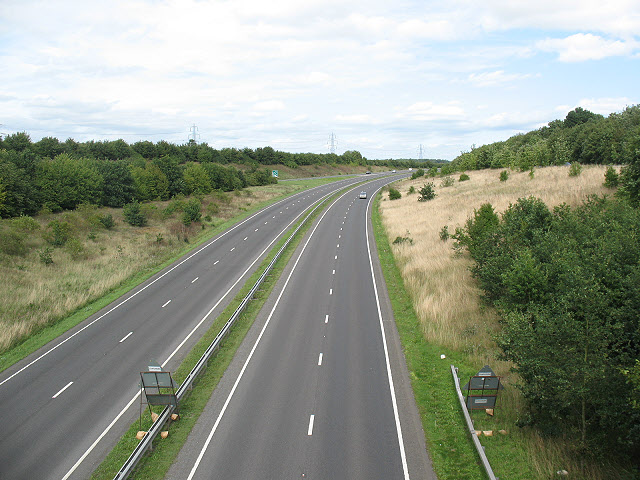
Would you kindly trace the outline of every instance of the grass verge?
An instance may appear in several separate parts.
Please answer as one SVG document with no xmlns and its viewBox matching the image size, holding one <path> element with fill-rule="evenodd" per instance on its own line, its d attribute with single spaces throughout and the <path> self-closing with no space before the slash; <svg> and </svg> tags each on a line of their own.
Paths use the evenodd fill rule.
<svg viewBox="0 0 640 480">
<path fill-rule="evenodd" d="M 304 235 L 322 209 L 318 208 L 296 235 L 274 266 L 271 273 L 239 319 L 231 329 L 217 353 L 209 362 L 207 369 L 200 375 L 191 393 L 184 398 L 180 405 L 180 420 L 170 424 L 170 435 L 165 439 L 156 438 L 153 452 L 142 459 L 131 478 L 150 480 L 163 478 L 175 459 L 244 338 Z M 273 248 L 257 270 L 247 281 L 238 294 L 191 351 L 173 375 L 180 384 L 196 363 L 263 272 L 291 233 L 303 220 L 299 220 Z M 91 480 L 109 480 L 113 478 L 139 441 L 134 437 L 140 428 L 140 423 L 136 421 L 92 475 Z M 142 424 L 142 430 L 148 431 L 152 423 L 149 415 L 145 415 Z M 344 191 L 343 189 L 322 202 L 327 203 Z M 156 407 L 158 414 L 162 408 Z"/>
<path fill-rule="evenodd" d="M 480 367 L 470 364 L 463 352 L 428 343 L 425 339 L 422 326 L 415 312 L 411 298 L 406 289 L 399 269 L 396 264 L 379 211 L 380 196 L 378 196 L 372 212 L 374 230 L 380 261 L 387 286 L 416 401 L 421 418 L 429 452 L 437 475 L 440 480 L 487 479 L 486 475 L 470 438 L 456 393 L 450 369 L 450 363 L 459 368 L 459 375 L 462 380 L 477 373 Z M 514 456 L 525 454 L 520 446 L 514 446 L 503 438 L 491 437 L 494 444 L 490 461 L 494 463 L 513 463 Z M 502 478 L 529 478 L 527 466 L 516 462 L 521 474 L 517 477 L 506 475 Z M 443 353 L 447 358 L 441 359 Z"/>
<path fill-rule="evenodd" d="M 34 332 L 19 343 L 3 352 L 0 356 L 0 372 L 26 357 L 99 311 L 168 266 L 195 248 L 256 212 L 270 205 L 301 191 L 318 186 L 342 180 L 344 178 L 333 178 L 329 179 L 310 179 L 287 182 L 286 192 L 264 201 L 260 202 L 246 210 L 241 209 L 232 217 L 213 228 L 203 229 L 187 244 L 183 243 L 179 248 L 173 250 L 166 256 L 153 264 L 136 269 L 134 273 L 127 278 L 107 289 L 103 295 L 76 308 L 59 320 L 51 322 L 47 325 L 34 328 Z M 133 243 L 139 243 L 143 241 L 139 236 L 132 235 L 129 240 Z M 28 292 L 15 293 L 19 297 L 28 297 Z M 120 239 L 123 248 L 127 250 L 124 240 Z M 141 230 L 132 229 L 132 231 L 143 235 Z M 90 270 L 89 275 L 95 275 L 95 270 Z M 276 185 L 271 188 L 279 187 Z"/>
</svg>

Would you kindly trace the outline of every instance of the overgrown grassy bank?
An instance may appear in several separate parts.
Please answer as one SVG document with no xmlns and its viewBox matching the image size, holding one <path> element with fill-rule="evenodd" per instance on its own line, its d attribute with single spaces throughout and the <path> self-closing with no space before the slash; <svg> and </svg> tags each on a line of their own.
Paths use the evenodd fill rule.
<svg viewBox="0 0 640 480">
<path fill-rule="evenodd" d="M 0 286 L 0 372 L 110 303 L 186 253 L 259 209 L 304 189 L 331 182 L 337 179 L 314 179 L 257 187 L 231 193 L 218 192 L 212 195 L 201 197 L 203 221 L 186 226 L 180 219 L 185 200 L 177 199 L 165 202 L 151 202 L 143 205 L 148 221 L 145 227 L 134 227 L 124 221 L 122 210 L 84 206 L 70 212 L 0 220 L 0 274 L 5 280 Z M 56 235 L 66 235 L 64 244 L 55 246 Z M 114 225 L 106 228 L 102 220 L 110 216 Z M 53 263 L 43 261 L 46 252 Z M 65 225 L 62 230 L 54 230 L 55 225 Z"/>
<path fill-rule="evenodd" d="M 547 479 L 557 477 L 557 471 L 566 470 L 571 477 L 596 480 L 625 477 L 620 465 L 582 464 L 582 460 L 568 455 L 561 439 L 541 437 L 534 428 L 518 428 L 517 422 L 525 412 L 522 398 L 515 385 L 519 379 L 510 369 L 512 365 L 499 359 L 500 353 L 492 338 L 500 329 L 496 313 L 481 302 L 481 293 L 469 271 L 471 260 L 465 255 L 456 255 L 452 248 L 452 241 L 442 234 L 445 226 L 450 234 L 473 215 L 473 211 L 489 201 L 500 212 L 520 197 L 537 196 L 550 206 L 565 203 L 576 206 L 589 195 L 609 193 L 603 186 L 605 167 L 586 167 L 579 176 L 569 177 L 569 167 L 550 167 L 536 170 L 533 174 L 512 172 L 507 181 L 499 181 L 499 171 L 491 170 L 469 172 L 470 179 L 462 182 L 420 178 L 395 184 L 402 194 L 402 199 L 391 201 L 386 197 L 378 204 L 386 238 L 379 244 L 390 290 L 395 282 L 399 291 L 390 294 L 395 303 L 405 289 L 408 297 L 405 304 L 393 305 L 427 439 L 439 479 L 482 478 L 481 469 L 470 467 L 475 461 L 462 417 L 449 370 L 449 362 L 459 367 L 463 383 L 487 363 L 502 377 L 505 388 L 499 395 L 495 416 L 491 417 L 482 411 L 472 414 L 478 430 L 507 430 L 507 435 L 482 436 L 481 440 L 497 477 L 511 479 Z M 428 181 L 435 181 L 436 199 L 417 203 L 418 195 L 409 193 L 412 186 L 417 191 Z M 440 360 L 440 354 L 447 354 L 447 360 Z"/>
</svg>

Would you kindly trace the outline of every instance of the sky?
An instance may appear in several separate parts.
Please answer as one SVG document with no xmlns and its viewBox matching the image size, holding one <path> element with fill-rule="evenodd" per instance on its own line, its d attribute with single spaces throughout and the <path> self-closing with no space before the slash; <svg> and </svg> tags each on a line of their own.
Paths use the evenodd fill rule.
<svg viewBox="0 0 640 480">
<path fill-rule="evenodd" d="M 422 158 L 453 159 L 463 151 L 541 127 L 579 106 L 604 116 L 640 102 L 640 0 L 450 0 L 446 1 L 402 0 L 125 0 L 2 0 L 0 11 L 0 134 L 26 131 L 34 141 L 51 136 L 63 141 L 113 140 L 185 143 L 192 137 L 215 148 L 271 147 L 288 152 L 329 153 L 331 133 L 335 135 L 335 151 L 357 150 L 369 159 Z"/>
</svg>

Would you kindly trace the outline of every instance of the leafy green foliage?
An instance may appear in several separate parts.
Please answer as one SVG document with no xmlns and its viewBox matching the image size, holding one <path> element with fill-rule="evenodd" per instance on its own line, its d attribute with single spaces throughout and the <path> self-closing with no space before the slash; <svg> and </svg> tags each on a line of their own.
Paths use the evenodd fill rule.
<svg viewBox="0 0 640 480">
<path fill-rule="evenodd" d="M 202 206 L 200 201 L 196 198 L 191 198 L 184 207 L 183 212 L 182 221 L 184 225 L 188 226 L 193 222 L 197 222 L 201 220 L 201 210 Z"/>
<path fill-rule="evenodd" d="M 419 168 L 411 174 L 411 179 L 416 179 L 421 177 L 425 175 L 425 171 L 421 168 Z"/>
<path fill-rule="evenodd" d="M 483 205 L 456 235 L 459 244 L 467 249 L 476 262 L 471 269 L 488 298 L 502 313 L 503 329 L 498 341 L 506 359 L 514 361 L 522 381 L 521 388 L 530 408 L 522 423 L 534 425 L 547 434 L 562 435 L 574 440 L 577 454 L 598 456 L 610 453 L 634 456 L 640 452 L 640 410 L 633 409 L 634 395 L 623 372 L 631 372 L 640 353 L 640 322 L 636 313 L 640 307 L 640 240 L 640 211 L 620 201 L 593 197 L 575 210 L 565 206 L 556 207 L 552 213 L 541 200 L 530 197 L 511 205 L 499 220 L 489 204 Z"/>
<path fill-rule="evenodd" d="M 576 162 L 572 163 L 569 169 L 569 173 L 568 175 L 573 177 L 578 176 L 580 175 L 582 171 L 582 167 L 580 163 Z"/>
<path fill-rule="evenodd" d="M 46 265 L 50 265 L 53 264 L 52 249 L 51 247 L 47 246 L 38 252 L 39 257 L 41 262 Z"/>
<path fill-rule="evenodd" d="M 468 174 L 464 173 L 462 173 L 459 178 L 459 182 L 461 182 L 470 180 L 470 178 Z"/>
<path fill-rule="evenodd" d="M 442 179 L 440 186 L 445 188 L 448 187 L 452 186 L 456 183 L 455 182 L 454 178 L 450 176 L 447 176 Z"/>
<path fill-rule="evenodd" d="M 413 185 L 411 186 L 410 187 L 408 191 L 408 194 L 414 194 L 416 191 L 414 186 Z"/>
<path fill-rule="evenodd" d="M 448 227 L 447 225 L 446 225 L 442 227 L 439 233 L 439 236 L 440 240 L 445 241 L 447 241 L 450 237 L 451 236 L 449 232 Z"/>
<path fill-rule="evenodd" d="M 508 180 L 509 176 L 509 172 L 508 170 L 504 170 L 500 172 L 499 178 L 501 182 L 504 182 Z"/>
<path fill-rule="evenodd" d="M 108 230 L 114 227 L 115 225 L 115 220 L 114 220 L 112 215 L 110 214 L 104 214 L 98 216 L 98 221 L 104 228 Z"/>
<path fill-rule="evenodd" d="M 39 190 L 42 204 L 54 212 L 73 209 L 83 203 L 90 203 L 100 196 L 102 189 L 103 179 L 88 160 L 84 159 L 76 160 L 66 154 L 62 154 L 52 160 L 44 160 L 38 164 L 36 172 L 36 185 Z"/>
<path fill-rule="evenodd" d="M 140 227 L 145 226 L 147 221 L 145 215 L 142 213 L 140 204 L 136 200 L 134 202 L 127 204 L 123 207 L 123 215 L 126 222 L 133 226 L 138 226 Z"/>
<path fill-rule="evenodd" d="M 392 187 L 390 187 L 389 190 L 389 199 L 392 200 L 400 199 L 401 197 L 401 193 L 396 189 Z"/>
<path fill-rule="evenodd" d="M 618 187 L 619 183 L 619 176 L 615 168 L 609 165 L 605 173 L 605 180 L 603 185 L 607 188 L 614 188 Z"/>
<path fill-rule="evenodd" d="M 423 186 L 419 191 L 419 196 L 418 201 L 426 201 L 434 199 L 436 196 L 434 183 L 433 182 L 429 182 L 429 183 L 423 185 Z"/>
<path fill-rule="evenodd" d="M 44 235 L 45 239 L 52 245 L 57 247 L 62 246 L 70 239 L 71 235 L 71 225 L 67 222 L 62 221 L 58 220 L 54 220 L 50 222 Z"/>
<path fill-rule="evenodd" d="M 504 141 L 472 148 L 471 152 L 464 152 L 453 161 L 449 168 L 460 171 L 489 168 L 509 168 L 525 171 L 537 166 L 562 165 L 575 162 L 585 165 L 592 164 L 631 164 L 636 154 L 640 128 L 640 105 L 628 106 L 622 113 L 612 113 L 607 118 L 578 107 L 568 114 L 564 121 L 556 120 L 549 122 L 547 126 L 524 134 L 518 134 Z"/>
</svg>

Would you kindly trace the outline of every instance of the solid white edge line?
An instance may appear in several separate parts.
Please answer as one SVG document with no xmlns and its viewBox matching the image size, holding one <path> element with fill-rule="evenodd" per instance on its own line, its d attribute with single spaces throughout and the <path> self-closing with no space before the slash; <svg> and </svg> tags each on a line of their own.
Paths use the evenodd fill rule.
<svg viewBox="0 0 640 480">
<path fill-rule="evenodd" d="M 130 332 L 119 341 L 119 343 L 123 343 L 127 338 L 133 334 L 133 331 Z"/>
<path fill-rule="evenodd" d="M 149 283 L 89 323 L 41 355 L 36 358 L 26 365 L 2 381 L 0 382 L 0 386 L 13 378 L 76 336 L 136 296 L 154 284 L 180 266 L 231 232 L 250 220 L 274 206 L 286 200 L 283 200 L 255 213 L 224 232 L 204 245 L 200 248 Z"/>
<path fill-rule="evenodd" d="M 409 475 L 404 444 L 397 403 L 393 379 L 392 375 L 384 326 L 380 303 L 372 260 L 368 231 L 368 220 L 369 216 L 367 215 L 365 221 L 365 229 L 368 254 L 373 285 L 382 337 L 387 371 L 391 397 L 395 420 L 403 470 L 405 480 L 409 480 Z M 371 207 L 373 194 L 368 203 L 367 212 Z"/>
<path fill-rule="evenodd" d="M 64 387 L 60 390 L 54 395 L 53 394 L 52 399 L 54 399 L 58 397 L 61 394 L 75 382 L 71 381 Z"/>
<path fill-rule="evenodd" d="M 248 272 L 253 266 L 280 236 L 290 228 L 304 212 L 302 212 L 296 217 L 277 235 L 274 238 L 256 258 L 253 263 L 249 266 L 229 289 L 225 293 L 220 299 L 207 313 L 174 350 L 169 356 L 161 365 L 163 368 L 196 331 L 201 325 L 226 297 Z M 140 390 L 138 392 L 113 421 L 108 426 L 67 473 L 62 480 L 67 480 L 97 445 L 124 413 L 140 395 Z"/>
<path fill-rule="evenodd" d="M 105 429 L 100 435 L 80 458 L 67 473 L 61 480 L 67 480 L 74 473 L 77 468 L 86 458 L 102 439 L 110 430 L 113 426 L 140 396 L 141 392 L 139 389 L 138 392 L 120 412 L 114 419 Z"/>
<path fill-rule="evenodd" d="M 199 465 L 211 441 L 234 394 L 259 343 L 267 328 L 296 268 L 316 230 L 324 217 L 335 203 L 343 196 L 336 199 L 324 212 L 312 230 L 293 266 L 265 322 L 252 348 L 239 373 L 229 394 L 226 399 L 218 416 L 188 476 L 186 480 L 192 480 Z"/>
<path fill-rule="evenodd" d="M 310 436 L 312 435 L 314 423 L 314 414 L 311 414 L 310 416 L 308 430 L 307 435 Z"/>
</svg>

